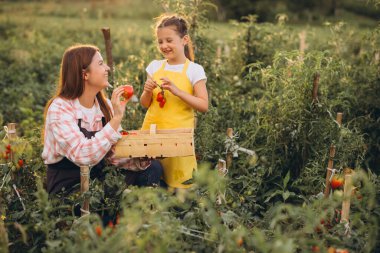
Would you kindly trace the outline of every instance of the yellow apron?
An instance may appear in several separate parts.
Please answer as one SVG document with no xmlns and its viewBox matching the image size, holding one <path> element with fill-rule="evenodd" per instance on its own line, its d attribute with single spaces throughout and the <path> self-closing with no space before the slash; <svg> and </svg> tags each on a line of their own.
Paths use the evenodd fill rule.
<svg viewBox="0 0 380 253">
<path fill-rule="evenodd" d="M 156 124 L 158 129 L 190 128 L 194 128 L 194 112 L 192 108 L 179 98 L 166 90 L 164 94 L 166 102 L 163 108 L 161 108 L 156 100 L 157 94 L 162 90 L 158 87 L 152 91 L 153 93 L 152 101 L 147 112 L 142 126 L 142 130 L 149 130 L 151 124 Z M 189 156 L 185 157 L 179 157 L 167 158 L 160 160 L 161 163 L 164 169 L 163 178 L 167 185 L 174 188 L 188 188 L 192 185 L 184 185 L 182 183 L 192 178 L 193 170 L 197 170 L 197 164 L 195 156 Z M 186 74 L 186 72 L 190 62 L 187 58 L 182 71 L 183 72 L 177 72 L 165 70 L 166 60 L 158 71 L 154 73 L 152 77 L 160 86 L 162 82 L 160 78 L 165 77 L 169 78 L 178 88 L 192 95 L 193 95 L 193 87 L 189 79 Z"/>
</svg>

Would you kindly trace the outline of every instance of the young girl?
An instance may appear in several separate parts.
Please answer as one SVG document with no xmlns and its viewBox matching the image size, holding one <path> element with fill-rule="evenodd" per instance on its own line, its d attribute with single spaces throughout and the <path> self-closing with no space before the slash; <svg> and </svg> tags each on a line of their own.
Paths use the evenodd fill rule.
<svg viewBox="0 0 380 253">
<path fill-rule="evenodd" d="M 142 129 L 146 130 L 150 128 L 150 124 L 156 124 L 158 129 L 187 128 L 194 128 L 194 110 L 205 112 L 208 110 L 208 95 L 206 87 L 206 76 L 202 66 L 193 62 L 194 58 L 191 40 L 188 33 L 188 24 L 184 19 L 176 15 L 163 15 L 158 18 L 155 30 L 159 49 L 165 59 L 152 61 L 146 69 L 148 76 L 144 86 L 144 90 L 140 99 L 142 105 L 148 109 L 143 124 Z M 192 185 L 182 184 L 186 181 L 192 178 L 192 173 L 197 167 L 195 155 L 188 157 L 183 157 L 167 158 L 160 161 L 164 169 L 163 178 L 165 182 L 169 187 L 176 188 L 188 188 Z"/>
<path fill-rule="evenodd" d="M 48 101 L 45 111 L 44 146 L 42 157 L 48 168 L 47 173 L 47 189 L 50 194 L 59 192 L 64 189 L 68 193 L 74 191 L 74 186 L 80 183 L 80 172 L 79 165 L 89 165 L 91 169 L 91 178 L 103 176 L 102 170 L 106 162 L 106 154 L 108 162 L 127 169 L 133 169 L 137 167 L 144 169 L 151 163 L 135 159 L 112 159 L 112 146 L 122 137 L 118 130 L 121 130 L 120 124 L 125 112 L 127 102 L 120 99 L 123 93 L 123 87 L 119 87 L 114 90 L 110 101 L 104 96 L 104 89 L 109 86 L 108 79 L 109 67 L 104 63 L 98 48 L 91 45 L 77 45 L 69 48 L 64 53 L 61 65 L 59 83 L 56 95 Z M 132 183 L 130 177 L 126 179 L 130 184 L 134 184 L 136 180 L 142 185 L 158 184 L 162 173 L 162 168 L 153 163 L 149 168 L 141 172 L 127 171 L 134 174 Z"/>
</svg>

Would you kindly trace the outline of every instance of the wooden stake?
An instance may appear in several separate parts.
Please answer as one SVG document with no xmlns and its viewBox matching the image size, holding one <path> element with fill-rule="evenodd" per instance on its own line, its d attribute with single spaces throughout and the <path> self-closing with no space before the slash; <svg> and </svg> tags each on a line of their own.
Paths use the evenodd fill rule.
<svg viewBox="0 0 380 253">
<path fill-rule="evenodd" d="M 320 75 L 319 73 L 315 73 L 314 76 L 313 85 L 312 96 L 313 102 L 318 102 L 318 90 Z"/>
<path fill-rule="evenodd" d="M 335 153 L 336 147 L 333 145 L 331 145 L 330 148 L 328 165 L 326 177 L 326 185 L 324 193 L 324 197 L 327 198 L 329 197 L 331 187 L 330 184 L 330 179 L 332 172 L 331 170 L 333 169 L 333 158 L 335 157 Z M 342 119 L 343 113 L 339 112 L 337 114 L 336 121 L 338 122 L 339 126 L 340 128 L 342 124 Z M 319 73 L 318 75 L 318 80 L 319 78 Z"/>
<path fill-rule="evenodd" d="M 16 123 L 9 123 L 7 124 L 8 134 L 7 132 L 8 136 L 8 139 L 10 144 L 12 145 L 12 142 L 17 138 Z M 13 151 L 12 149 L 9 155 L 10 162 L 11 161 L 13 161 L 14 156 Z"/>
<path fill-rule="evenodd" d="M 352 194 L 353 187 L 352 182 L 352 178 L 353 172 L 350 168 L 346 168 L 344 171 L 345 176 L 344 189 L 342 208 L 341 222 L 349 222 L 350 203 L 350 199 Z"/>
<path fill-rule="evenodd" d="M 299 36 L 300 41 L 299 45 L 300 57 L 301 55 L 300 59 L 303 59 L 304 53 L 307 47 L 306 40 L 306 31 L 304 30 L 298 34 Z"/>
<path fill-rule="evenodd" d="M 330 179 L 332 172 L 331 170 L 333 169 L 333 158 L 335 157 L 335 153 L 336 147 L 333 145 L 330 146 L 329 157 L 328 166 L 326 175 L 326 179 L 325 184 L 326 184 L 324 193 L 324 197 L 327 198 L 329 197 L 331 187 L 330 184 Z"/>
<path fill-rule="evenodd" d="M 231 166 L 232 162 L 233 154 L 230 152 L 227 153 L 226 161 L 226 165 L 227 169 Z M 227 137 L 232 139 L 233 137 L 233 130 L 232 128 L 228 128 L 227 131 Z"/>
<path fill-rule="evenodd" d="M 226 175 L 227 171 L 226 165 L 226 161 L 222 159 L 220 159 L 218 160 L 218 164 L 217 166 L 219 175 L 224 176 Z"/>
<path fill-rule="evenodd" d="M 340 128 L 342 125 L 342 119 L 343 113 L 339 112 L 338 111 L 336 120 Z"/>
<path fill-rule="evenodd" d="M 8 253 L 8 236 L 7 231 L 4 225 L 4 221 L 0 218 L 0 252 Z"/>
<path fill-rule="evenodd" d="M 113 86 L 114 80 L 114 70 L 113 63 L 112 50 L 112 46 L 110 28 L 106 27 L 105 27 L 101 29 L 101 30 L 103 34 L 105 42 L 106 55 L 107 59 L 107 64 L 110 68 L 110 82 Z"/>
<path fill-rule="evenodd" d="M 16 127 L 16 123 L 8 123 L 7 127 L 8 129 L 8 138 L 11 142 L 11 140 L 15 140 L 17 137 Z"/>
<path fill-rule="evenodd" d="M 8 236 L 6 228 L 4 224 L 3 217 L 4 216 L 6 216 L 5 207 L 5 202 L 3 197 L 3 193 L 4 192 L 0 191 L 0 216 L 3 216 L 1 217 L 0 218 L 0 252 L 3 252 L 8 253 Z"/>
<path fill-rule="evenodd" d="M 88 191 L 89 191 L 89 183 L 90 173 L 89 166 L 80 166 L 80 181 L 81 185 L 80 190 L 81 188 L 81 194 L 83 194 Z M 81 209 L 81 215 L 83 216 L 89 214 L 89 199 L 87 198 L 84 199 L 83 205 Z"/>
</svg>

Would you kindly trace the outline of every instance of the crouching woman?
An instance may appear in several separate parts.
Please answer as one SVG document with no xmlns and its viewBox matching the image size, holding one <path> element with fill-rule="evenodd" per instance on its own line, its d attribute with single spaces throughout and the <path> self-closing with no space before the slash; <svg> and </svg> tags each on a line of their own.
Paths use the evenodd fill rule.
<svg viewBox="0 0 380 253">
<path fill-rule="evenodd" d="M 59 82 L 56 93 L 48 102 L 45 108 L 45 121 L 43 137 L 44 145 L 42 157 L 47 167 L 47 190 L 49 194 L 54 194 L 63 190 L 68 193 L 73 191 L 80 182 L 80 165 L 89 165 L 91 170 L 90 175 L 91 179 L 104 177 L 103 169 L 107 163 L 127 170 L 126 177 L 126 184 L 146 186 L 158 184 L 162 173 L 162 168 L 158 162 L 136 159 L 119 159 L 113 158 L 113 146 L 121 137 L 121 122 L 126 110 L 127 100 L 120 99 L 123 93 L 123 87 L 115 88 L 110 100 L 106 98 L 104 89 L 109 86 L 108 80 L 109 68 L 103 60 L 98 48 L 92 45 L 76 45 L 68 48 L 64 53 L 61 64 Z"/>
</svg>

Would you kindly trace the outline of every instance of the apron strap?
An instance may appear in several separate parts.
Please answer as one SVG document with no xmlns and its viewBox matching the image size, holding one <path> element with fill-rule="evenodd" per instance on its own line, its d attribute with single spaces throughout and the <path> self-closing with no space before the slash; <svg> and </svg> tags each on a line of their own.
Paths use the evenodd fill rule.
<svg viewBox="0 0 380 253">
<path fill-rule="evenodd" d="M 183 76 L 184 74 L 185 76 L 190 62 L 186 57 L 186 61 L 183 68 L 182 72 Z"/>
<path fill-rule="evenodd" d="M 161 66 L 159 70 L 164 70 L 166 65 L 166 61 L 167 63 L 166 58 L 163 62 L 163 64 Z"/>
</svg>

